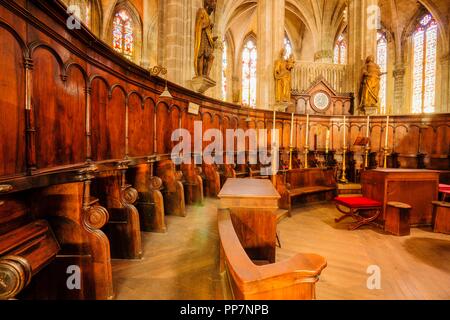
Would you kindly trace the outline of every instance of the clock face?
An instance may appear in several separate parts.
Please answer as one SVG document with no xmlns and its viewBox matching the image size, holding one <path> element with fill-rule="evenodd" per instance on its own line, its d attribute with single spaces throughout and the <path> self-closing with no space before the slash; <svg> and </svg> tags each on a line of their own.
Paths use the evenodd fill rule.
<svg viewBox="0 0 450 320">
<path fill-rule="evenodd" d="M 330 99 L 327 94 L 326 94 L 323 92 L 319 92 L 315 94 L 313 98 L 314 107 L 320 110 L 321 111 L 323 111 L 328 108 L 330 103 Z"/>
</svg>

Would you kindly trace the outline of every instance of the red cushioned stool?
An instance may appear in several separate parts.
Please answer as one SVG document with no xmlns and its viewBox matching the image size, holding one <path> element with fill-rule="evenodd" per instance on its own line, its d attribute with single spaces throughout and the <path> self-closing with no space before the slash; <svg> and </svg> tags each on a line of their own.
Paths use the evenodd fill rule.
<svg viewBox="0 0 450 320">
<path fill-rule="evenodd" d="M 446 201 L 446 199 L 449 195 L 450 197 L 450 185 L 443 184 L 439 184 L 439 193 L 443 194 L 442 195 L 442 201 Z"/>
<path fill-rule="evenodd" d="M 340 212 L 344 214 L 342 217 L 335 219 L 336 224 L 337 223 L 347 218 L 351 217 L 357 221 L 349 226 L 349 230 L 354 230 L 358 228 L 363 225 L 371 223 L 377 219 L 381 212 L 382 203 L 369 198 L 363 197 L 336 197 L 334 200 L 337 208 Z M 359 211 L 376 211 L 373 215 L 366 217 L 359 215 Z M 341 207 L 346 207 L 349 211 L 344 211 Z"/>
</svg>

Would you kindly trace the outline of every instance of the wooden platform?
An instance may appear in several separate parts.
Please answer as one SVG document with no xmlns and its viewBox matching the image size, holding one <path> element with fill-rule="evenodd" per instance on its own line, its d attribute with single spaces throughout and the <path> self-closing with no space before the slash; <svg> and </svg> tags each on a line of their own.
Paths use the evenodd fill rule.
<svg viewBox="0 0 450 320">
<path fill-rule="evenodd" d="M 333 219 L 339 216 L 333 204 L 316 204 L 293 210 L 293 218 L 285 219 L 278 226 L 283 248 L 277 250 L 277 260 L 288 258 L 299 252 L 312 252 L 325 256 L 328 262 L 328 266 L 317 285 L 317 299 L 450 299 L 450 236 L 432 233 L 430 229 L 421 229 L 411 228 L 411 236 L 401 237 L 391 236 L 371 227 L 363 227 L 359 230 L 350 232 L 346 229 L 347 223 L 335 224 Z M 216 210 L 219 201 L 207 199 L 204 207 L 188 207 L 187 217 L 167 216 L 168 234 L 144 233 L 143 238 L 143 259 L 135 261 L 113 260 L 113 275 L 116 295 L 116 299 L 222 299 L 222 284 L 218 272 L 218 240 Z M 366 271 L 369 265 L 378 265 L 381 269 L 381 290 L 368 290 L 366 284 L 368 275 Z"/>
</svg>

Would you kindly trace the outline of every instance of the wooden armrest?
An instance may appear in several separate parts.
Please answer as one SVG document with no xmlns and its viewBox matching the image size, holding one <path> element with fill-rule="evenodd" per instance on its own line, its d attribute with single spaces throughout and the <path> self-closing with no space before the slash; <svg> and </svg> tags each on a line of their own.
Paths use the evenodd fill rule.
<svg viewBox="0 0 450 320">
<path fill-rule="evenodd" d="M 218 222 L 221 245 L 225 261 L 231 280 L 235 285 L 232 286 L 235 297 L 239 299 L 310 299 L 314 298 L 314 290 L 309 287 L 296 287 L 304 285 L 310 286 L 318 281 L 318 277 L 327 264 L 325 258 L 315 254 L 298 254 L 287 260 L 280 262 L 258 266 L 251 261 L 242 246 L 234 229 L 229 210 L 218 209 Z"/>
</svg>

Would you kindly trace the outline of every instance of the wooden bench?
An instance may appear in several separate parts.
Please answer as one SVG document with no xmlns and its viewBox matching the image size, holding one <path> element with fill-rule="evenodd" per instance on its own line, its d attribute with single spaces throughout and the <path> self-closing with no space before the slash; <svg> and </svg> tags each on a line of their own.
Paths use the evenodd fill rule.
<svg viewBox="0 0 450 320">
<path fill-rule="evenodd" d="M 170 160 L 163 160 L 157 163 L 157 176 L 162 179 L 163 184 L 163 188 L 162 192 L 164 200 L 164 204 L 165 214 L 170 214 L 184 217 L 186 215 L 184 193 L 184 189 L 183 185 L 181 181 L 182 177 L 182 173 L 176 171 L 174 162 Z"/>
<path fill-rule="evenodd" d="M 319 276 L 327 264 L 324 258 L 315 254 L 298 254 L 287 260 L 271 264 L 257 265 L 251 260 L 242 246 L 234 227 L 232 220 L 230 209 L 219 209 L 218 214 L 218 223 L 221 246 L 220 256 L 221 258 L 221 272 L 226 274 L 232 297 L 239 300 L 302 300 L 315 299 L 315 283 L 319 280 Z"/>
<path fill-rule="evenodd" d="M 204 190 L 205 196 L 210 197 L 214 197 L 215 199 L 219 193 L 221 188 L 221 184 L 219 172 L 216 166 L 217 165 L 203 163 L 202 168 L 204 175 L 204 186 L 205 186 Z"/>
<path fill-rule="evenodd" d="M 184 188 L 185 194 L 185 200 L 187 204 L 203 205 L 204 196 L 203 193 L 203 180 L 201 176 L 202 169 L 194 164 L 181 164 L 180 167 L 181 171 L 183 174 L 183 178 L 182 180 Z"/>
<path fill-rule="evenodd" d="M 291 213 L 293 198 L 303 196 L 319 194 L 324 195 L 326 199 L 331 200 L 336 193 L 337 187 L 334 175 L 334 170 L 330 169 L 313 168 L 309 169 L 297 169 L 289 170 L 279 173 L 276 178 L 276 187 L 281 196 L 279 203 L 280 208 L 287 209 Z"/>
<path fill-rule="evenodd" d="M 91 192 L 93 197 L 98 199 L 98 203 L 108 211 L 109 215 L 109 219 L 106 224 L 102 229 L 105 233 L 110 241 L 111 253 L 111 258 L 124 259 L 140 259 L 142 256 L 142 249 L 140 221 L 140 216 L 138 211 L 134 204 L 138 198 L 138 191 L 126 182 L 125 176 L 129 161 L 113 161 L 97 165 L 99 166 L 91 185 Z"/>
<path fill-rule="evenodd" d="M 167 230 L 165 219 L 164 199 L 161 191 L 162 187 L 162 180 L 158 177 L 153 175 L 153 163 L 146 163 L 131 167 L 127 172 L 127 178 L 128 180 L 138 192 L 138 199 L 135 205 L 139 212 L 141 230 L 147 232 L 152 232 L 165 233 Z"/>
</svg>

